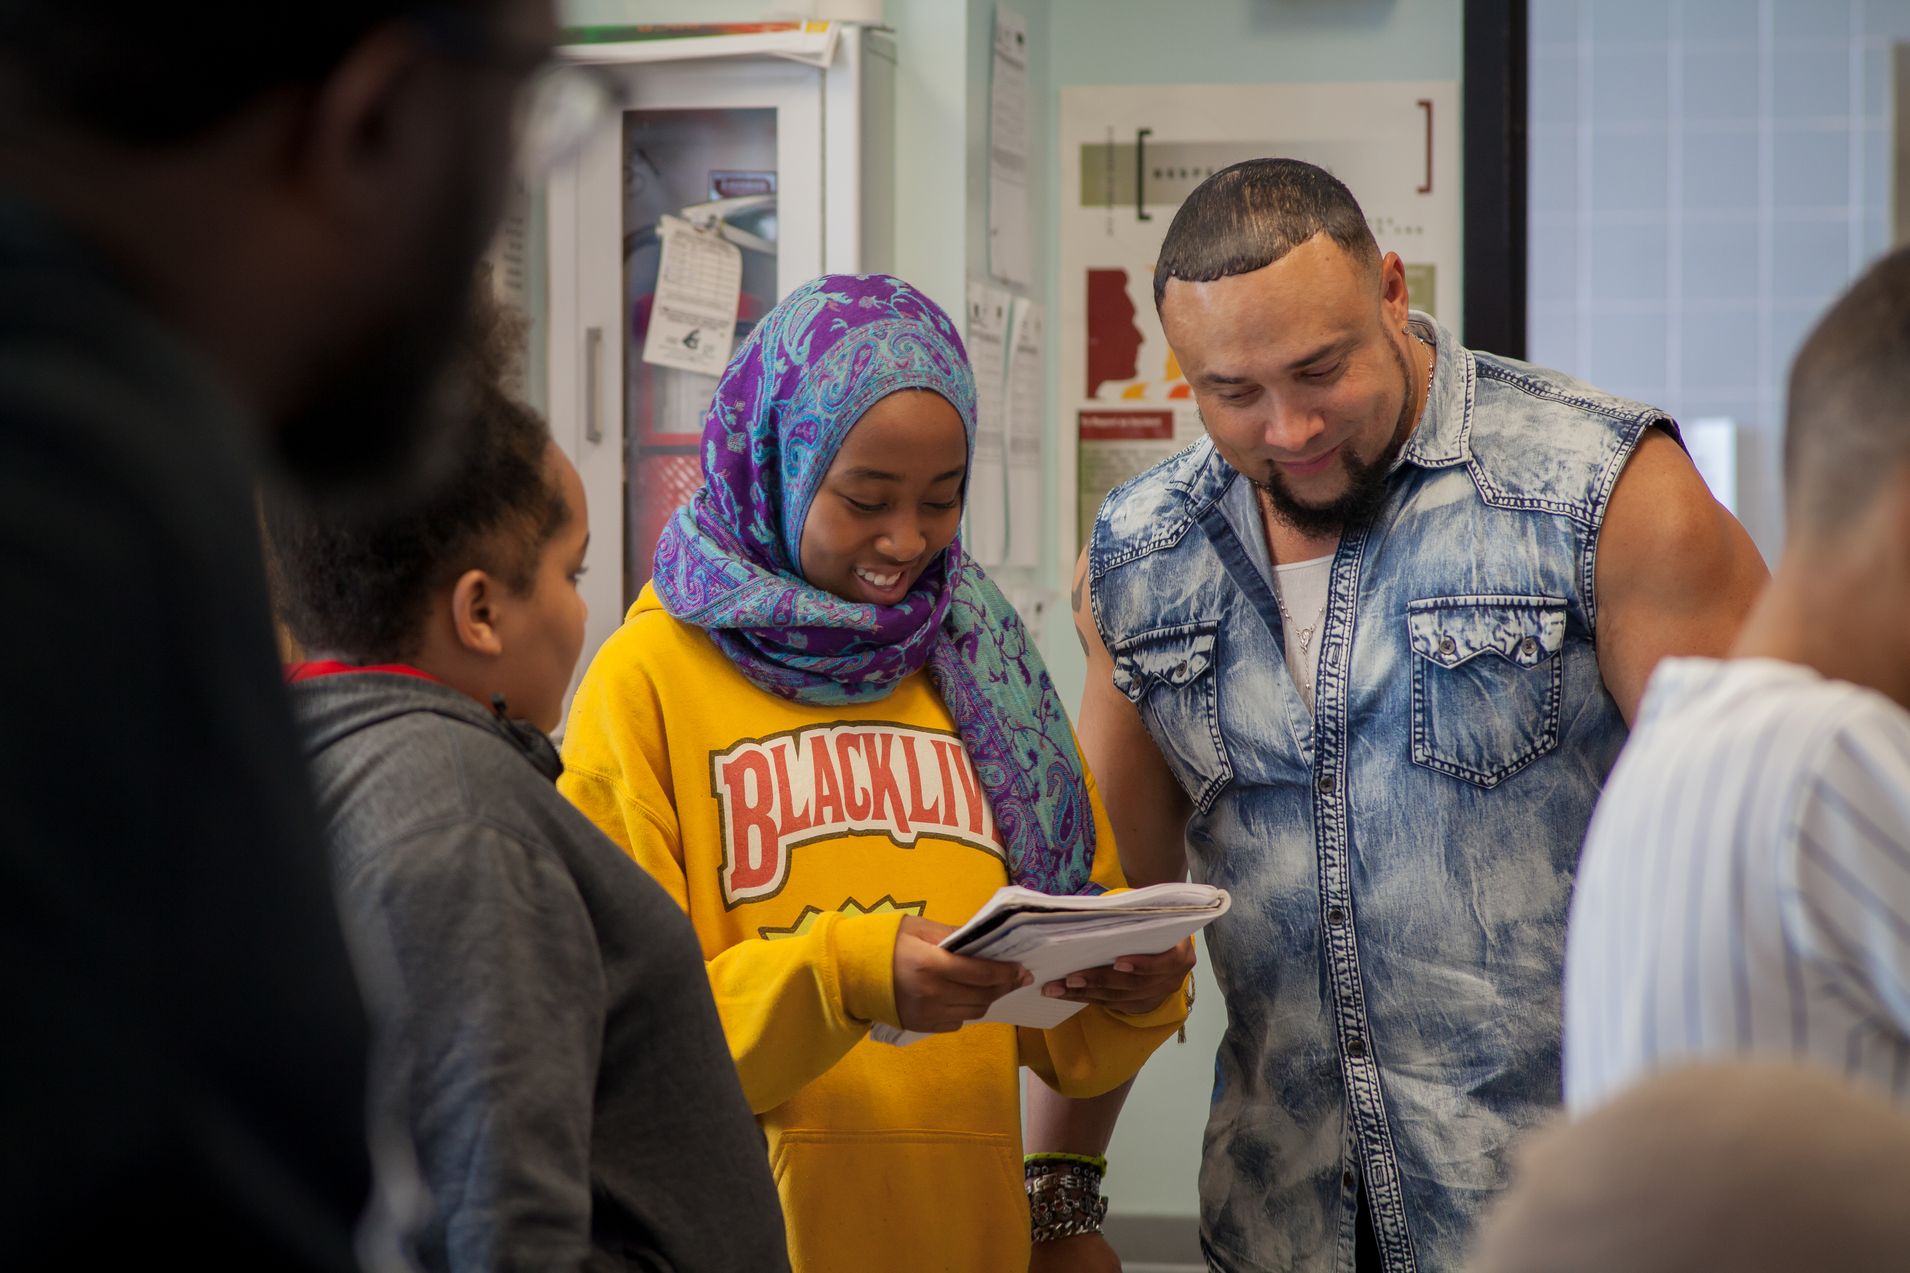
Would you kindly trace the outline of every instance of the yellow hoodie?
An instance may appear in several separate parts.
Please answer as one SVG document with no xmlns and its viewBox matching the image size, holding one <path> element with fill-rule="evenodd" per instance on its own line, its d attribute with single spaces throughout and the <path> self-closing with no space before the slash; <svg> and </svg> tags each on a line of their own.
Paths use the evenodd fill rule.
<svg viewBox="0 0 1910 1273">
<path fill-rule="evenodd" d="M 892 951 L 903 914 L 959 925 L 1009 878 L 991 810 L 950 716 L 924 673 L 909 677 L 882 701 L 829 707 L 795 704 L 754 687 L 701 631 L 671 618 L 648 587 L 583 677 L 565 733 L 562 791 L 668 889 L 692 918 L 743 1087 L 763 1126 L 786 1217 L 795 1273 L 933 1269 L 961 1273 L 1018 1273 L 1029 1261 L 1028 1219 L 1020 1168 L 1018 1062 L 1068 1096 L 1097 1095 L 1128 1079 L 1186 1016 L 1181 994 L 1141 1017 L 1089 1007 L 1052 1031 L 975 1024 L 898 1049 L 866 1038 L 872 1022 L 896 1023 Z M 1092 878 L 1109 889 L 1125 886 L 1104 809 L 1089 778 L 1099 846 Z"/>
</svg>

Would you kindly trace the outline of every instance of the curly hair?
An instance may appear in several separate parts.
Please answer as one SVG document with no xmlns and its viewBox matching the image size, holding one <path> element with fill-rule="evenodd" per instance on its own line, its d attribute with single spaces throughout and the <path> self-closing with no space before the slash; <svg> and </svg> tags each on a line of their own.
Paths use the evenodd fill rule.
<svg viewBox="0 0 1910 1273">
<path fill-rule="evenodd" d="M 383 499 L 375 507 L 351 509 L 283 487 L 268 490 L 261 501 L 268 561 L 278 615 L 302 648 L 363 663 L 401 661 L 416 656 L 433 598 L 470 569 L 484 569 L 520 595 L 534 587 L 538 559 L 545 545 L 566 525 L 570 513 L 545 461 L 551 433 L 536 412 L 505 392 L 521 345 L 522 321 L 491 301 L 488 280 L 481 280 L 469 324 L 436 405 L 449 444 L 445 464 L 412 496 Z"/>
</svg>

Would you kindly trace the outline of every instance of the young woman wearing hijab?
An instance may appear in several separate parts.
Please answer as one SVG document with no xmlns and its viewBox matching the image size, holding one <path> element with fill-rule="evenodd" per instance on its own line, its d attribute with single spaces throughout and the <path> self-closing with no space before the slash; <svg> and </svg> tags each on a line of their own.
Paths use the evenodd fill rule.
<svg viewBox="0 0 1910 1273">
<path fill-rule="evenodd" d="M 944 312 L 898 279 L 825 275 L 790 294 L 751 333 L 720 382 L 702 434 L 705 484 L 665 530 L 652 580 L 581 683 L 566 732 L 564 792 L 674 895 L 693 921 L 742 1085 L 766 1132 L 797 1271 L 910 1268 L 1000 1273 L 1026 1268 L 1031 1243 L 1020 1159 L 1018 1065 L 1070 1096 L 1096 1095 L 1127 1080 L 1183 1019 L 1191 945 L 1044 988 L 1091 1005 L 1050 1031 L 969 1022 L 1027 978 L 1018 966 L 952 956 L 935 943 L 1009 881 L 1057 895 L 1124 886 L 1108 822 L 1043 664 L 1015 611 L 963 550 L 958 532 L 975 431 L 975 385 L 958 334 Z M 931 1034 L 904 1048 L 869 1039 L 876 1022 Z"/>
</svg>

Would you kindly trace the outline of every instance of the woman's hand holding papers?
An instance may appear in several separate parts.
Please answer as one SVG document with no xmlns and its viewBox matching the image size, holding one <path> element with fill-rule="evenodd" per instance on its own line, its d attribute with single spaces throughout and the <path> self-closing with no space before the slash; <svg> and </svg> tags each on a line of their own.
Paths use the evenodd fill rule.
<svg viewBox="0 0 1910 1273">
<path fill-rule="evenodd" d="M 1085 970 L 1045 985 L 1042 992 L 1049 997 L 1096 1005 L 1132 1015 L 1146 1014 L 1158 1008 L 1172 992 L 1176 994 L 1196 962 L 1191 936 L 1161 954 L 1123 956 L 1107 967 Z"/>
<path fill-rule="evenodd" d="M 950 953 L 938 945 L 953 929 L 949 926 L 909 915 L 901 921 L 894 952 L 894 995 L 899 1020 L 903 1029 L 925 1033 L 952 1032 L 968 1021 L 981 1017 L 995 1000 L 1033 980 L 1019 964 L 974 958 Z"/>
</svg>

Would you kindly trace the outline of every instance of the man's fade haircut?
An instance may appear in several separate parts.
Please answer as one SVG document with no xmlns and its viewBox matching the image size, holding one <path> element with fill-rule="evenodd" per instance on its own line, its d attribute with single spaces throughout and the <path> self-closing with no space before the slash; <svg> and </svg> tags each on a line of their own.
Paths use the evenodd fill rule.
<svg viewBox="0 0 1910 1273">
<path fill-rule="evenodd" d="M 535 586 L 538 561 L 546 545 L 569 522 L 570 512 L 545 463 L 551 434 L 538 414 L 505 391 L 521 348 L 522 320 L 491 301 L 488 277 L 481 281 L 468 332 L 462 341 L 435 409 L 445 412 L 451 449 L 440 471 L 410 500 L 356 509 L 275 486 L 261 499 L 274 602 L 280 618 L 303 649 L 365 663 L 403 661 L 416 656 L 433 599 L 470 569 L 483 569 L 522 596 Z"/>
<path fill-rule="evenodd" d="M 183 6 L 146 0 L 0 0 L 0 110 L 26 108 L 122 143 L 162 145 L 184 141 L 208 131 L 275 89 L 318 86 L 363 38 L 386 23 L 410 19 L 426 30 L 464 41 L 501 7 L 501 0 L 331 0 L 295 7 L 207 0 Z"/>
<path fill-rule="evenodd" d="M 1867 510 L 1880 487 L 1910 464 L 1910 336 L 1910 246 L 1893 251 L 1874 264 L 1829 309 L 1812 330 L 1794 360 L 1789 381 L 1784 452 L 1786 500 L 1789 517 L 1804 529 L 1826 533 L 1846 527 Z"/>
<path fill-rule="evenodd" d="M 1380 256 L 1376 240 L 1356 199 L 1342 182 L 1317 165 L 1289 158 L 1260 158 L 1237 163 L 1212 174 L 1187 197 L 1171 222 L 1159 251 L 1154 276 L 1154 298 L 1158 310 L 1170 279 L 1201 283 L 1252 272 L 1274 263 L 1322 231 L 1352 259 L 1377 270 Z"/>
</svg>

